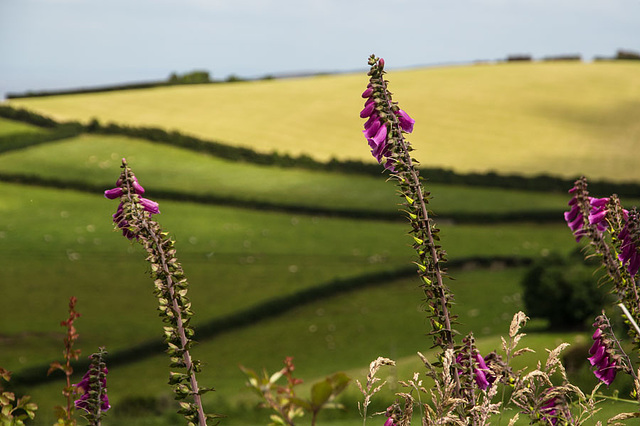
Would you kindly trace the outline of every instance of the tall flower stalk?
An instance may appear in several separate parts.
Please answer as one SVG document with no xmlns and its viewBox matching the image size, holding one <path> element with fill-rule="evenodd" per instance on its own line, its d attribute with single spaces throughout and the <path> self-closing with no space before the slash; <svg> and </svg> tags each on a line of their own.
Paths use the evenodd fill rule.
<svg viewBox="0 0 640 426">
<path fill-rule="evenodd" d="M 75 426 L 77 422 L 73 417 L 73 412 L 74 408 L 73 401 L 73 397 L 75 390 L 71 383 L 71 377 L 73 373 L 73 368 L 71 365 L 72 360 L 77 360 L 82 350 L 72 348 L 79 336 L 74 325 L 75 320 L 81 316 L 75 309 L 77 298 L 72 296 L 69 301 L 69 315 L 67 319 L 62 321 L 60 325 L 66 328 L 67 332 L 64 341 L 64 349 L 63 354 L 65 361 L 64 365 L 57 361 L 51 363 L 47 374 L 50 374 L 56 370 L 60 370 L 64 372 L 66 379 L 66 385 L 63 389 L 62 393 L 66 400 L 66 406 L 56 406 L 55 408 L 58 419 L 57 425 L 64 426 Z"/>
<path fill-rule="evenodd" d="M 372 151 L 372 155 L 390 171 L 392 177 L 397 183 L 399 193 L 403 200 L 407 215 L 410 222 L 414 248 L 417 254 L 416 264 L 427 303 L 426 311 L 431 324 L 430 334 L 434 340 L 434 344 L 443 350 L 455 348 L 453 326 L 456 317 L 450 313 L 454 297 L 444 282 L 446 274 L 444 266 L 446 259 L 446 253 L 439 244 L 439 230 L 430 216 L 430 212 L 427 207 L 430 194 L 424 189 L 418 167 L 418 163 L 411 155 L 412 147 L 404 134 L 412 132 L 415 121 L 392 100 L 392 94 L 388 89 L 388 82 L 384 78 L 384 59 L 371 55 L 368 62 L 371 68 L 369 72 L 370 80 L 362 96 L 366 101 L 360 116 L 367 119 L 363 132 Z"/>
<path fill-rule="evenodd" d="M 213 389 L 198 386 L 196 375 L 201 369 L 200 362 L 192 357 L 190 350 L 193 344 L 194 331 L 190 324 L 190 319 L 193 315 L 190 302 L 187 297 L 188 283 L 181 265 L 176 256 L 175 242 L 163 231 L 158 223 L 152 219 L 152 215 L 160 213 L 158 203 L 142 197 L 145 192 L 124 158 L 121 165 L 122 171 L 115 188 L 105 191 L 105 197 L 112 199 L 119 199 L 120 203 L 113 218 L 116 228 L 128 239 L 138 241 L 144 248 L 148 255 L 146 259 L 150 264 L 152 277 L 155 288 L 154 292 L 158 299 L 160 315 L 165 324 L 164 333 L 172 368 L 181 369 L 177 371 L 171 371 L 169 382 L 173 389 L 176 399 L 180 401 L 180 414 L 184 415 L 190 426 L 205 426 L 208 418 L 219 417 L 204 413 L 201 395 Z"/>
<path fill-rule="evenodd" d="M 89 421 L 90 426 L 100 426 L 104 411 L 105 412 L 111 408 L 107 394 L 107 383 L 106 378 L 108 371 L 106 367 L 105 358 L 107 353 L 104 348 L 100 348 L 98 352 L 90 356 L 91 362 L 90 367 L 80 382 L 74 385 L 82 394 L 74 403 L 76 408 L 84 410 L 87 413 L 83 416 Z"/>
</svg>

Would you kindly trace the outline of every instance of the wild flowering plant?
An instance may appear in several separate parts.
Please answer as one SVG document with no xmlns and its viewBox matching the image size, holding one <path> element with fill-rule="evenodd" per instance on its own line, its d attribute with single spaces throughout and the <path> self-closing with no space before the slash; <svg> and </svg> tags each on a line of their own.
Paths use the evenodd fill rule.
<svg viewBox="0 0 640 426">
<path fill-rule="evenodd" d="M 122 159 L 122 171 L 115 188 L 105 191 L 105 198 L 116 199 L 120 201 L 113 219 L 116 228 L 128 239 L 139 242 L 144 248 L 148 255 L 146 259 L 150 264 L 152 277 L 159 305 L 158 309 L 164 323 L 164 334 L 172 367 L 180 371 L 170 371 L 169 383 L 172 387 L 176 399 L 180 401 L 180 413 L 184 416 L 190 426 L 206 426 L 208 418 L 215 418 L 220 416 L 204 413 L 201 395 L 213 389 L 200 387 L 195 374 L 201 371 L 200 362 L 192 357 L 190 350 L 194 343 L 194 330 L 189 323 L 193 314 L 190 301 L 187 297 L 188 282 L 181 265 L 177 259 L 175 243 L 156 221 L 152 219 L 152 215 L 160 213 L 158 203 L 143 197 L 145 191 L 128 165 L 125 159 Z"/>
<path fill-rule="evenodd" d="M 636 353 L 640 353 L 640 328 L 637 321 L 640 316 L 640 291 L 638 287 L 638 273 L 640 269 L 640 214 L 635 207 L 629 210 L 623 208 L 619 199 L 615 194 L 609 197 L 597 198 L 589 196 L 586 177 L 580 177 L 569 191 L 572 196 L 569 202 L 570 209 L 563 215 L 577 242 L 584 238 L 588 239 L 587 253 L 597 256 L 601 259 L 602 267 L 608 275 L 612 293 L 616 296 L 618 305 L 622 310 L 630 337 Z M 631 359 L 616 336 L 608 318 L 604 313 L 594 321 L 595 330 L 592 338 L 594 342 L 589 352 L 589 361 L 597 378 L 609 386 L 614 380 L 618 371 L 632 375 L 637 384 L 639 375 L 632 363 Z M 632 396 L 640 402 L 640 393 L 637 388 Z M 635 414 L 640 418 L 640 413 Z"/>
<path fill-rule="evenodd" d="M 77 390 L 80 396 L 74 403 L 76 409 L 80 409 L 86 412 L 84 416 L 91 426 L 100 426 L 105 412 L 111 408 L 107 394 L 107 384 L 106 377 L 108 373 L 105 361 L 105 357 L 107 353 L 104 348 L 100 348 L 98 352 L 93 354 L 89 357 L 91 361 L 90 367 L 79 383 L 73 385 Z"/>
<path fill-rule="evenodd" d="M 564 343 L 550 351 L 545 365 L 539 363 L 530 371 L 512 369 L 512 359 L 532 350 L 517 347 L 523 335 L 520 330 L 528 319 L 522 311 L 515 315 L 509 329 L 508 339 L 503 338 L 501 352 L 494 351 L 483 357 L 475 346 L 473 333 L 456 342 L 456 316 L 452 313 L 453 295 L 446 284 L 446 254 L 440 245 L 438 230 L 427 207 L 430 194 L 426 191 L 406 135 L 412 132 L 415 121 L 393 101 L 385 77 L 384 60 L 373 55 L 369 59 L 369 82 L 362 95 L 366 100 L 359 117 L 366 119 L 363 132 L 373 155 L 390 173 L 390 179 L 396 182 L 409 221 L 420 281 L 424 294 L 434 347 L 441 348 L 433 363 L 420 354 L 427 370 L 427 376 L 433 380 L 433 389 L 427 390 L 416 372 L 412 380 L 400 384 L 409 390 L 397 394 L 400 400 L 387 409 L 385 426 L 411 424 L 415 406 L 420 408 L 421 424 L 426 425 L 454 424 L 459 425 L 488 425 L 495 414 L 501 416 L 505 410 L 514 408 L 520 411 L 510 419 L 509 425 L 515 424 L 521 414 L 528 416 L 531 423 L 553 425 L 583 425 L 597 412 L 595 393 L 599 386 L 589 395 L 570 383 L 561 361 L 561 353 L 568 345 Z M 590 198 L 586 190 L 586 180 L 580 179 L 571 191 L 574 196 L 565 217 L 577 240 L 587 236 L 603 261 L 622 306 L 629 306 L 628 323 L 633 325 L 640 312 L 640 303 L 635 278 L 640 268 L 640 216 L 637 211 L 624 210 L 615 196 L 605 199 Z M 605 384 L 610 384 L 619 370 L 635 375 L 629 359 L 614 335 L 607 318 L 603 316 L 596 320 L 593 346 L 588 355 L 597 377 Z M 640 413 L 624 413 L 613 418 L 612 422 L 640 416 Z M 629 331 L 638 346 L 640 330 L 634 325 Z M 422 402 L 420 394 L 426 394 L 428 402 Z M 608 240 L 604 235 L 607 231 L 612 235 Z M 640 390 L 640 382 L 636 379 L 636 387 Z M 363 391 L 366 403 L 369 394 Z"/>
<path fill-rule="evenodd" d="M 61 326 L 65 327 L 67 331 L 64 341 L 64 349 L 63 354 L 65 362 L 64 365 L 57 361 L 50 364 L 49 374 L 57 370 L 61 370 L 65 375 L 66 381 L 66 385 L 63 389 L 62 393 L 66 400 L 66 406 L 57 406 L 54 408 L 58 419 L 56 426 L 75 426 L 77 423 L 73 416 L 74 409 L 73 398 L 76 389 L 71 383 L 71 377 L 73 373 L 73 369 L 71 362 L 78 359 L 81 351 L 73 348 L 74 344 L 79 336 L 74 324 L 75 320 L 81 316 L 76 310 L 77 297 L 71 297 L 69 301 L 69 315 L 67 319 L 61 322 Z"/>
<path fill-rule="evenodd" d="M 285 366 L 277 372 L 271 375 L 264 369 L 261 375 L 243 366 L 239 367 L 248 377 L 247 386 L 262 399 L 264 406 L 276 412 L 270 416 L 270 425 L 283 425 L 294 426 L 297 418 L 304 416 L 307 412 L 311 417 L 311 425 L 316 425 L 319 413 L 323 410 L 329 408 L 344 408 L 334 400 L 347 386 L 350 380 L 346 374 L 339 372 L 331 375 L 313 384 L 311 388 L 310 397 L 306 399 L 298 395 L 296 387 L 302 384 L 302 380 L 293 376 L 295 368 L 292 357 L 287 357 L 284 361 Z M 287 381 L 284 386 L 278 384 L 282 377 Z"/>
</svg>

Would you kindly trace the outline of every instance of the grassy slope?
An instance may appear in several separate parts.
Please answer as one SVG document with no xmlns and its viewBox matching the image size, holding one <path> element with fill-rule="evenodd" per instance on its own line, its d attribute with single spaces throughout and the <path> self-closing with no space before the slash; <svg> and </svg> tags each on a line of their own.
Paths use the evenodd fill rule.
<svg viewBox="0 0 640 426">
<path fill-rule="evenodd" d="M 33 174 L 42 177 L 76 181 L 80 180 L 107 188 L 112 186 L 120 159 L 126 157 L 151 194 L 156 189 L 230 197 L 251 201 L 261 201 L 287 205 L 389 212 L 397 211 L 399 207 L 393 183 L 385 182 L 384 175 L 376 177 L 317 172 L 293 169 L 285 169 L 232 162 L 172 147 L 154 144 L 143 140 L 111 136 L 85 135 L 78 137 L 0 155 L 0 170 L 6 173 Z M 433 210 L 442 215 L 454 212 L 498 212 L 566 209 L 568 196 L 564 194 L 431 184 L 427 183 L 429 189 L 434 195 L 431 204 Z M 635 200 L 622 200 L 627 205 Z"/>
<path fill-rule="evenodd" d="M 79 310 L 86 312 L 83 338 L 88 346 L 105 344 L 114 349 L 157 336 L 153 297 L 140 250 L 132 248 L 126 240 L 111 230 L 110 215 L 117 205 L 101 196 L 1 184 L 0 210 L 3 220 L 0 230 L 2 245 L 0 252 L 7 261 L 2 273 L 11 278 L 3 287 L 4 315 L 15 320 L 3 323 L 2 334 L 11 338 L 11 349 L 0 354 L 0 364 L 10 368 L 19 368 L 21 344 L 30 345 L 44 332 L 48 347 L 59 346 L 59 320 L 63 317 L 67 298 L 75 294 L 80 300 Z M 191 280 L 194 305 L 200 321 L 227 314 L 273 297 L 326 282 L 336 277 L 348 277 L 385 268 L 403 267 L 409 264 L 411 256 L 404 224 L 306 217 L 160 201 L 162 213 L 158 219 L 178 240 L 179 255 Z M 451 259 L 473 255 L 516 254 L 535 256 L 551 250 L 568 251 L 574 246 L 563 224 L 532 227 L 518 225 L 472 226 L 446 226 L 442 232 Z M 41 362 L 57 352 L 38 351 L 25 364 Z M 123 323 L 114 327 L 114 318 Z M 40 315 L 30 315 L 35 310 L 41 311 Z"/>
<path fill-rule="evenodd" d="M 595 178 L 639 180 L 640 174 L 630 153 L 634 152 L 640 132 L 637 117 L 640 111 L 640 64 L 620 62 L 604 63 L 536 63 L 485 65 L 391 71 L 388 75 L 396 99 L 417 121 L 415 132 L 410 139 L 419 150 L 416 154 L 425 166 L 442 166 L 461 171 L 495 170 L 506 173 L 552 173 L 570 177 L 582 174 Z M 153 125 L 267 151 L 306 153 L 323 160 L 333 157 L 371 160 L 359 130 L 363 124 L 358 115 L 363 101 L 358 97 L 366 84 L 365 73 L 356 74 L 218 85 L 176 87 L 94 94 L 14 100 L 9 104 L 30 108 L 57 118 L 87 120 L 96 117 L 102 120 L 139 125 Z"/>
<path fill-rule="evenodd" d="M 46 132 L 46 130 L 35 126 L 20 122 L 7 119 L 0 117 L 0 136 L 21 133 L 29 133 Z"/>
</svg>

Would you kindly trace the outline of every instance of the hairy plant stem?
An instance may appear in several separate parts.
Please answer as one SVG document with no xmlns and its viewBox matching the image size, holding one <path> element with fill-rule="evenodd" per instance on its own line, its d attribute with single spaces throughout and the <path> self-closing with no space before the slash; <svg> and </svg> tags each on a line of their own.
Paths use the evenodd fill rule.
<svg viewBox="0 0 640 426">
<path fill-rule="evenodd" d="M 176 315 L 176 322 L 183 352 L 182 356 L 187 370 L 190 376 L 191 389 L 193 393 L 194 402 L 197 407 L 199 422 L 201 426 L 206 426 L 206 418 L 205 416 L 198 384 L 195 374 L 195 371 L 190 353 L 188 347 L 188 339 L 185 332 L 181 310 L 178 304 L 177 299 L 175 294 L 174 283 L 169 270 L 166 256 L 159 238 L 157 234 L 151 229 L 144 220 L 143 225 L 152 239 L 154 244 L 160 255 L 159 259 L 164 271 L 167 275 L 167 288 L 171 298 L 174 315 Z"/>
<path fill-rule="evenodd" d="M 164 273 L 165 287 L 169 293 L 173 312 L 175 316 L 177 330 L 181 345 L 181 355 L 188 373 L 191 386 L 192 397 L 197 408 L 198 419 L 200 426 L 206 426 L 206 416 L 203 407 L 198 383 L 195 375 L 196 371 L 189 349 L 189 340 L 187 337 L 184 326 L 185 321 L 182 316 L 182 311 L 179 305 L 175 289 L 175 285 L 164 248 L 163 249 L 162 239 L 155 231 L 143 213 L 139 219 L 146 235 L 141 237 L 147 251 L 156 251 L 159 255 L 158 260 Z M 127 187 L 127 192 L 130 202 L 135 205 L 132 195 L 133 193 L 130 182 L 129 169 L 125 166 L 125 180 Z"/>
<path fill-rule="evenodd" d="M 403 135 L 402 128 L 393 108 L 394 104 L 384 78 L 384 71 L 380 69 L 380 82 L 384 96 L 383 102 L 386 104 L 387 116 L 391 123 L 391 137 L 399 149 L 405 171 L 395 173 L 396 178 L 402 182 L 405 178 L 401 175 L 408 173 L 409 187 L 416 200 L 412 201 L 418 204 L 416 219 L 418 230 L 426 233 L 431 262 L 430 273 L 434 275 L 437 283 L 434 294 L 437 298 L 439 307 L 438 320 L 444 322 L 442 330 L 438 330 L 434 327 L 433 332 L 444 336 L 444 342 L 438 344 L 443 348 L 443 354 L 448 349 L 454 352 L 455 348 L 454 335 L 452 328 L 451 315 L 448 308 L 448 303 L 443 276 L 443 272 L 440 266 L 440 259 L 432 229 L 432 223 L 427 206 L 426 195 L 420 180 L 418 172 L 411 156 L 409 146 Z M 454 363 L 451 367 L 451 373 L 454 379 L 456 395 L 461 395 L 461 384 L 458 369 Z M 423 283 L 422 287 L 428 301 L 432 298 Z M 419 248 L 417 248 L 418 256 L 422 259 Z M 413 207 L 411 202 L 409 207 Z"/>
<path fill-rule="evenodd" d="M 421 228 L 425 231 L 428 238 L 430 254 L 433 262 L 433 272 L 437 280 L 439 292 L 438 296 L 441 310 L 444 317 L 445 339 L 448 348 L 453 349 L 454 345 L 450 316 L 444 291 L 444 283 L 438 255 L 431 229 L 431 220 L 429 216 L 421 183 L 406 143 L 401 131 L 398 131 L 395 141 L 401 149 L 403 155 L 403 159 L 410 175 L 414 192 L 417 196 L 420 211 L 422 215 L 422 219 L 420 223 Z M 391 112 L 393 103 L 389 97 L 386 81 L 381 76 L 381 81 L 386 104 Z M 395 129 L 400 129 L 400 124 L 395 114 L 389 114 L 391 120 Z M 456 381 L 459 380 L 456 375 Z"/>
</svg>

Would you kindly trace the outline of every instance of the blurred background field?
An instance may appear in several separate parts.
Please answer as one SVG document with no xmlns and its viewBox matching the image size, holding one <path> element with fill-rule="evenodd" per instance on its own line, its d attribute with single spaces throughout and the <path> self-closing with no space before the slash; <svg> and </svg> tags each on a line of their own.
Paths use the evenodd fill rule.
<svg viewBox="0 0 640 426">
<path fill-rule="evenodd" d="M 102 345 L 119 361 L 109 372 L 109 394 L 114 408 L 104 424 L 159 425 L 179 424 L 169 409 L 168 358 L 157 347 L 162 331 L 142 250 L 112 230 L 111 216 L 118 204 L 101 196 L 116 183 L 121 158 L 125 156 L 151 199 L 160 202 L 159 223 L 177 239 L 178 256 L 190 281 L 196 332 L 196 356 L 206 362 L 200 382 L 217 390 L 204 399 L 210 410 L 229 414 L 226 424 L 263 424 L 268 416 L 253 409 L 257 401 L 245 388 L 239 365 L 276 371 L 286 356 L 292 356 L 306 385 L 338 369 L 363 382 L 369 362 L 381 355 L 402 361 L 394 375 L 407 377 L 420 365 L 414 353 L 429 351 L 428 326 L 413 271 L 410 241 L 392 182 L 382 172 L 377 176 L 238 162 L 138 138 L 88 133 L 0 153 L 0 254 L 3 258 L 0 365 L 15 372 L 18 389 L 32 394 L 40 406 L 36 424 L 53 424 L 52 405 L 61 404 L 61 381 L 45 381 L 47 363 L 61 359 L 63 330 L 69 296 L 78 296 L 78 345 L 85 357 Z M 456 172 L 487 171 L 528 176 L 541 173 L 572 179 L 582 173 L 599 180 L 640 182 L 634 154 L 639 136 L 640 67 L 631 63 L 530 63 L 451 67 L 390 72 L 391 88 L 401 106 L 416 118 L 416 132 L 409 137 L 423 166 L 452 168 Z M 306 154 L 320 161 L 353 159 L 371 161 L 358 116 L 366 77 L 356 74 L 35 98 L 7 102 L 59 120 L 153 126 L 266 152 Z M 462 334 L 473 330 L 483 352 L 496 348 L 514 313 L 524 308 L 520 283 L 529 261 L 556 253 L 567 254 L 577 247 L 562 217 L 568 198 L 565 192 L 433 183 L 425 180 L 451 265 L 450 272 Z M 563 340 L 584 346 L 590 332 L 549 333 L 543 320 L 534 320 L 526 331 L 540 356 Z M 361 424 L 356 407 L 357 393 L 353 385 L 343 397 L 347 412 L 329 415 L 326 421 L 336 425 Z M 0 118 L 0 137 L 53 130 Z M 393 397 L 389 390 L 376 402 L 381 410 Z M 580 373 L 582 382 L 596 383 L 585 367 Z M 546 215 L 539 221 L 521 215 L 531 211 Z M 639 196 L 622 200 L 625 207 L 638 203 Z M 176 199 L 175 194 L 194 196 L 188 200 Z"/>
<path fill-rule="evenodd" d="M 460 172 L 489 171 L 527 175 L 546 173 L 568 177 L 584 174 L 596 179 L 623 181 L 640 179 L 634 159 L 625 153 L 635 149 L 640 133 L 637 117 L 640 106 L 640 65 L 639 61 L 599 62 L 563 61 L 487 64 L 389 71 L 388 77 L 397 102 L 418 121 L 410 141 L 422 153 L 422 162 L 430 166 L 449 168 Z M 364 102 L 359 96 L 368 82 L 364 73 L 303 78 L 170 87 L 11 100 L 12 105 L 28 108 L 59 120 L 99 121 L 179 130 L 199 137 L 252 148 L 262 152 L 285 152 L 294 155 L 306 154 L 323 161 L 333 158 L 374 161 L 360 143 L 354 142 L 362 125 L 357 113 Z"/>
</svg>

